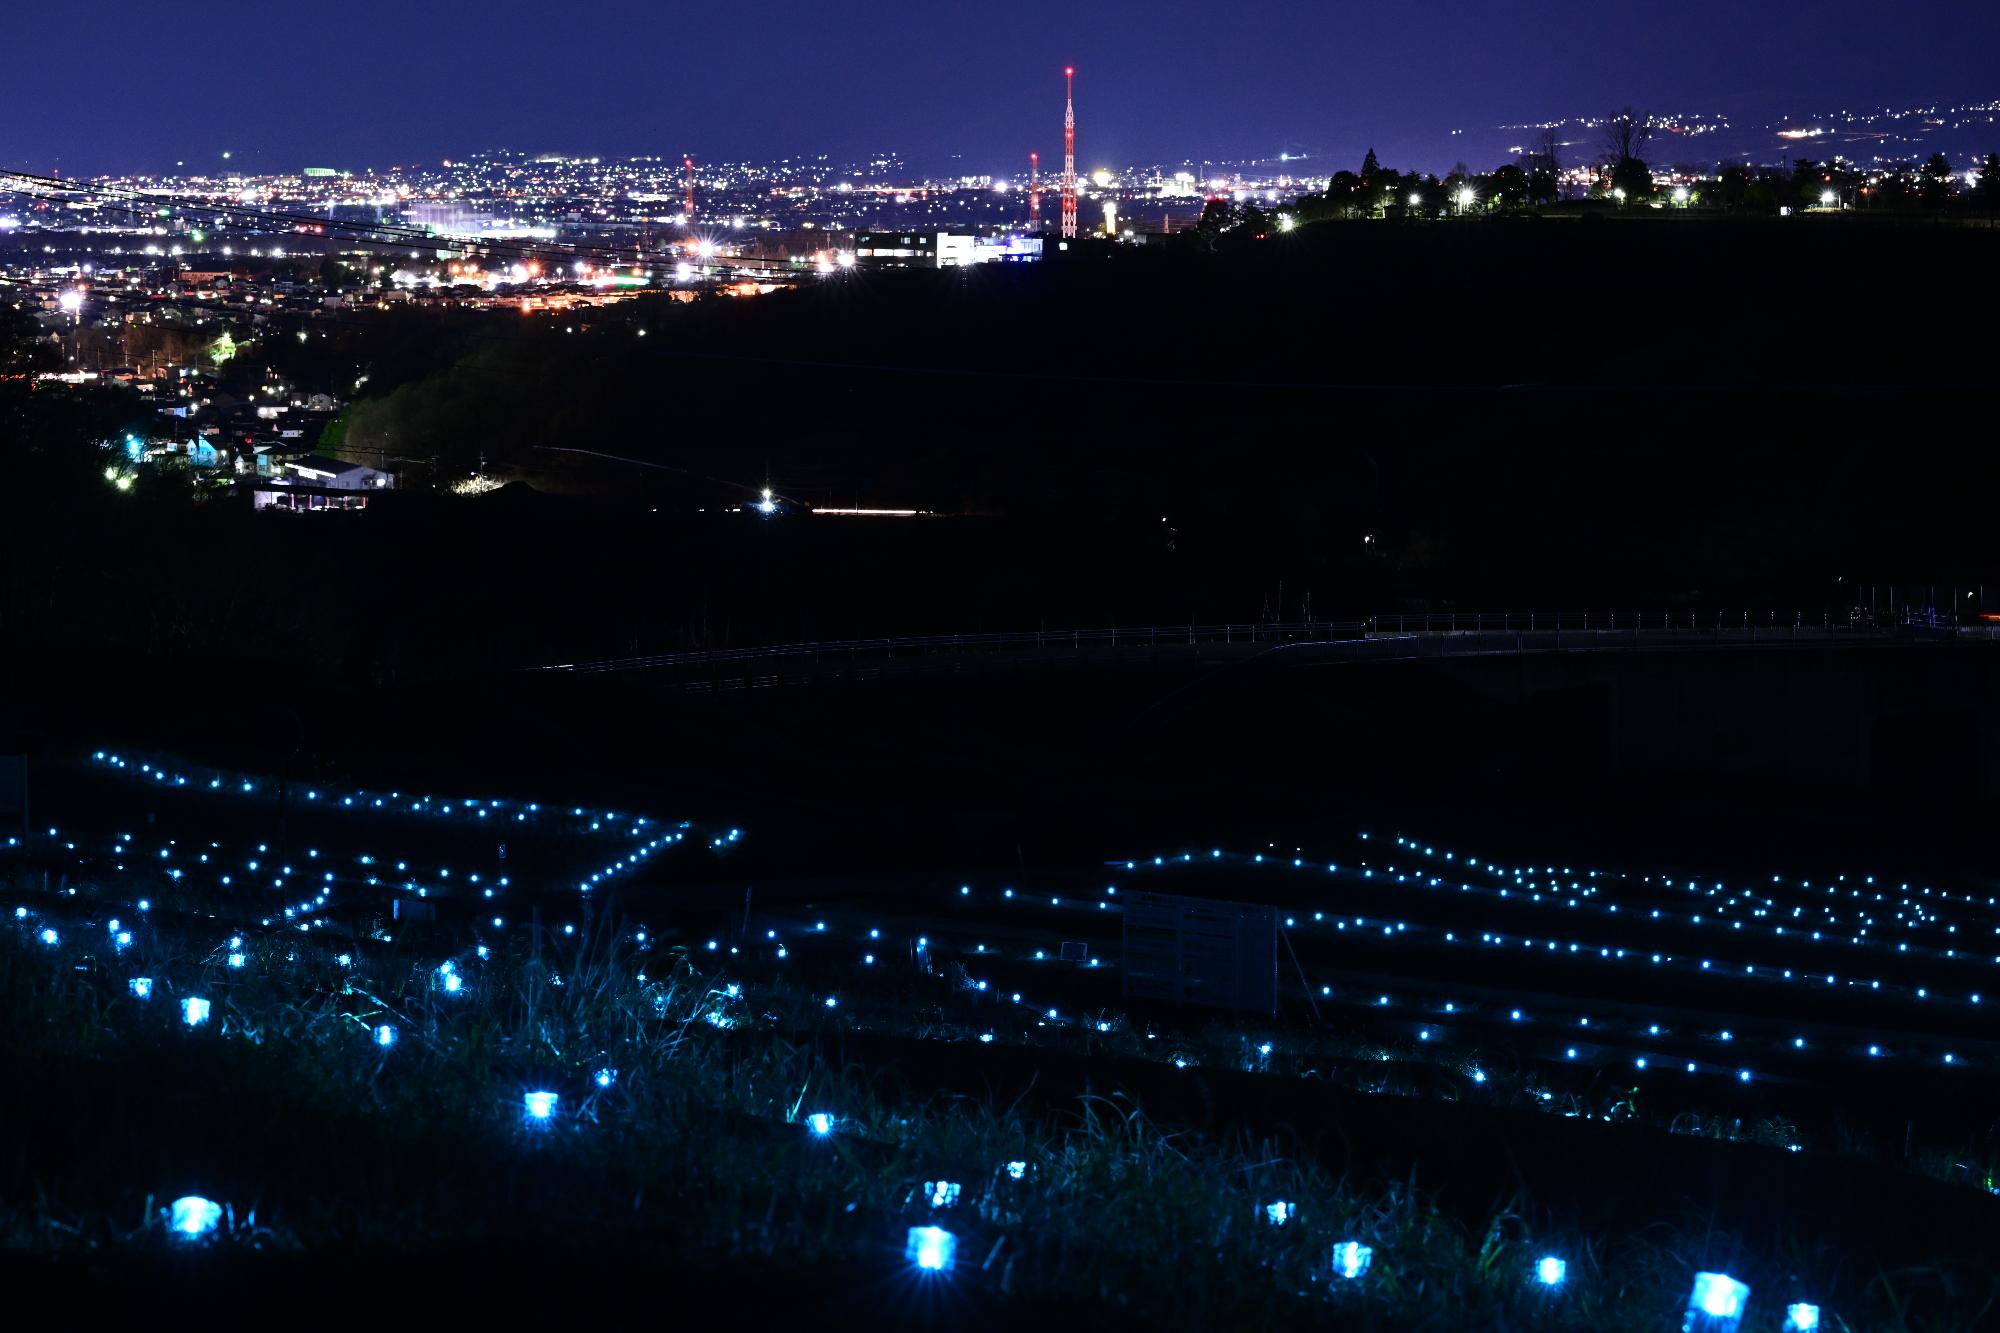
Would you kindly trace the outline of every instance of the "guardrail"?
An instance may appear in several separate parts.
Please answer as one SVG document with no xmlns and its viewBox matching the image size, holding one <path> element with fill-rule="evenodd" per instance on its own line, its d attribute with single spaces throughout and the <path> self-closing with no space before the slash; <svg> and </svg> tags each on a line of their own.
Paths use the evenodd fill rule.
<svg viewBox="0 0 2000 1333">
<path fill-rule="evenodd" d="M 1384 615 L 1365 619 L 1286 622 L 1250 622 L 863 638 L 690 651 L 544 665 L 530 671 L 587 674 L 645 671 L 719 674 L 760 668 L 773 679 L 812 665 L 836 665 L 851 670 L 899 659 L 986 654 L 1185 647 L 1329 644 L 1417 636 L 1523 636 L 1511 651 L 1556 651 L 1683 641 L 1722 644 L 1886 637 L 1895 627 L 1831 614 L 1768 610 L 1658 611 L 1449 612 Z M 1468 653 L 1508 648 L 1463 646 Z M 1966 636 L 1995 637 L 1975 629 Z"/>
<path fill-rule="evenodd" d="M 1361 636 L 1368 632 L 1370 621 L 1231 623 L 1180 626 L 891 637 L 826 641 L 685 652 L 543 666 L 531 670 L 581 672 L 648 670 L 799 658 L 954 652 L 973 650 L 1159 646 L 1171 645 L 1280 643 Z"/>
</svg>

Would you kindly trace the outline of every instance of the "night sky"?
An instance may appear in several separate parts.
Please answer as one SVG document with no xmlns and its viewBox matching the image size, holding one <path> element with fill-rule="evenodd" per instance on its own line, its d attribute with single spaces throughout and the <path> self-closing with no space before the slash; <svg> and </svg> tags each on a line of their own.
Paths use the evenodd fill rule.
<svg viewBox="0 0 2000 1333">
<path fill-rule="evenodd" d="M 708 159 L 896 151 L 923 168 L 1012 173 L 1031 148 L 1060 159 L 1061 65 L 1078 66 L 1080 166 L 1310 152 L 1344 161 L 1372 143 L 1408 167 L 1449 166 L 1446 128 L 1606 112 L 1626 103 L 1661 112 L 1725 111 L 1740 118 L 1790 111 L 2000 99 L 2000 5 L 1988 0 L 1688 0 L 1675 4 L 1434 0 L 1018 0 L 1005 4 L 830 4 L 785 0 L 658 6 L 623 0 L 570 8 L 506 0 L 415 5 L 362 0 L 332 7 L 222 0 L 192 10 L 114 0 L 77 9 L 15 54 L 0 88 L 0 164 L 79 173 L 213 167 L 253 171 L 416 162 L 493 147 L 606 155 L 693 152 Z"/>
</svg>

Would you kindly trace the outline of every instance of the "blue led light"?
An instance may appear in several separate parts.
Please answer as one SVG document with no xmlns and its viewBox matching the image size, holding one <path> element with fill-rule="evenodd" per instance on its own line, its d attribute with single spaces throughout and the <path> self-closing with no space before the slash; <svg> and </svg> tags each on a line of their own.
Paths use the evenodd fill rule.
<svg viewBox="0 0 2000 1333">
<path fill-rule="evenodd" d="M 223 1212 L 221 1205 L 202 1196 L 185 1196 L 175 1200 L 170 1206 L 169 1226 L 176 1238 L 183 1240 L 195 1240 L 214 1232 L 219 1225 Z"/>
<path fill-rule="evenodd" d="M 1264 1212 L 1269 1223 L 1273 1225 L 1282 1225 L 1290 1219 L 1294 1211 L 1294 1205 L 1287 1201 L 1279 1201 L 1265 1205 Z"/>
<path fill-rule="evenodd" d="M 546 1122 L 552 1117 L 559 1099 L 557 1093 L 549 1091 L 531 1091 L 524 1094 L 523 1101 L 526 1116 L 533 1122 Z"/>
<path fill-rule="evenodd" d="M 926 1182 L 926 1191 L 929 1197 L 930 1206 L 935 1209 L 949 1207 L 956 1203 L 962 1191 L 959 1183 L 941 1180 L 933 1182 Z"/>
<path fill-rule="evenodd" d="M 1027 1164 L 1023 1159 L 1006 1162 L 1005 1169 L 1009 1179 L 1018 1180 L 1023 1179 L 1027 1171 Z"/>
<path fill-rule="evenodd" d="M 1560 1286 L 1566 1279 L 1567 1269 L 1566 1260 L 1553 1256 L 1544 1256 L 1536 1263 L 1535 1274 L 1538 1281 L 1548 1287 Z"/>
<path fill-rule="evenodd" d="M 184 1022 L 190 1027 L 201 1025 L 208 1020 L 211 1010 L 210 1002 L 206 998 L 196 997 L 187 997 L 182 1002 L 182 1013 Z"/>
<path fill-rule="evenodd" d="M 1683 1333 L 1734 1333 L 1740 1326 L 1750 1291 L 1747 1285 L 1727 1275 L 1713 1272 L 1700 1272 L 1695 1275 L 1683 1325 Z"/>
<path fill-rule="evenodd" d="M 142 1000 L 150 999 L 154 983 L 150 977 L 135 977 L 130 979 L 129 986 L 131 994 L 136 998 Z"/>
<path fill-rule="evenodd" d="M 815 1137 L 824 1137 L 831 1134 L 835 1126 L 835 1119 L 831 1114 L 824 1112 L 814 1112 L 806 1117 L 806 1123 L 809 1130 Z"/>
<path fill-rule="evenodd" d="M 1335 1245 L 1332 1252 L 1332 1268 L 1341 1278 L 1349 1280 L 1358 1279 L 1367 1272 L 1372 1261 L 1373 1247 L 1348 1239 Z"/>
<path fill-rule="evenodd" d="M 597 1071 L 593 1078 L 599 1088 L 609 1088 L 617 1079 L 618 1071 L 610 1068 L 604 1068 Z"/>
<path fill-rule="evenodd" d="M 909 1227 L 906 1242 L 906 1258 L 921 1272 L 942 1274 L 949 1272 L 955 1261 L 957 1238 L 953 1233 L 935 1226 Z"/>
<path fill-rule="evenodd" d="M 1818 1305 L 1800 1302 L 1789 1305 L 1786 1311 L 1786 1322 L 1783 1328 L 1783 1333 L 1817 1333 L 1820 1327 L 1820 1311 Z"/>
<path fill-rule="evenodd" d="M 376 1043 L 383 1048 L 393 1047 L 398 1038 L 397 1029 L 391 1025 L 384 1024 L 377 1027 L 374 1034 Z"/>
</svg>

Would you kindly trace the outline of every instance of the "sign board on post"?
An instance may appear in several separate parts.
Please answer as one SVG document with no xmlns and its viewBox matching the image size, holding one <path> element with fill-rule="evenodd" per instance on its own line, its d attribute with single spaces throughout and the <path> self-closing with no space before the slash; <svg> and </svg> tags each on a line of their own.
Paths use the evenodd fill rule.
<svg viewBox="0 0 2000 1333">
<path fill-rule="evenodd" d="M 1123 973 L 1126 996 L 1205 1005 L 1269 1014 L 1277 1011 L 1277 910 L 1270 906 L 1174 895 L 1134 892 L 1123 895 L 1124 954 Z"/>
</svg>

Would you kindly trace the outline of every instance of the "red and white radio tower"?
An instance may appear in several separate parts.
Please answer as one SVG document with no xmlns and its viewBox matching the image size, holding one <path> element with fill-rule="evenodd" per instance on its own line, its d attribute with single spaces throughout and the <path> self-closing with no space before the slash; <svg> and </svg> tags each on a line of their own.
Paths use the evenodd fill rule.
<svg viewBox="0 0 2000 1333">
<path fill-rule="evenodd" d="M 1065 163 L 1061 186 L 1061 237 L 1074 238 L 1077 234 L 1077 209 L 1075 155 L 1075 119 L 1073 105 L 1073 68 L 1066 66 L 1066 104 L 1064 125 Z"/>
<path fill-rule="evenodd" d="M 1040 217 L 1039 197 L 1040 193 L 1039 164 L 1039 153 L 1031 151 L 1030 216 L 1031 229 L 1038 230 Z"/>
<path fill-rule="evenodd" d="M 695 187 L 693 161 L 691 155 L 684 157 L 684 166 L 686 174 L 686 190 L 685 211 L 688 225 L 692 226 L 695 219 Z"/>
</svg>

